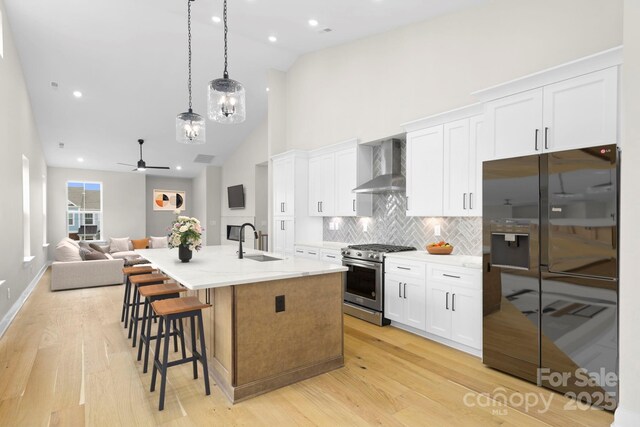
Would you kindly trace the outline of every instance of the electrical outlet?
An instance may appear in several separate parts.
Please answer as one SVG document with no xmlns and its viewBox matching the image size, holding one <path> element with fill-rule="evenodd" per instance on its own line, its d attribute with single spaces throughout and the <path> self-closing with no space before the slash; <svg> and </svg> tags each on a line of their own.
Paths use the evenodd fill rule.
<svg viewBox="0 0 640 427">
<path fill-rule="evenodd" d="M 329 221 L 329 229 L 331 230 L 335 230 L 335 224 L 332 220 L 330 223 Z"/>
<path fill-rule="evenodd" d="M 439 224 L 434 226 L 434 232 L 435 236 L 441 236 L 441 226 Z"/>
</svg>

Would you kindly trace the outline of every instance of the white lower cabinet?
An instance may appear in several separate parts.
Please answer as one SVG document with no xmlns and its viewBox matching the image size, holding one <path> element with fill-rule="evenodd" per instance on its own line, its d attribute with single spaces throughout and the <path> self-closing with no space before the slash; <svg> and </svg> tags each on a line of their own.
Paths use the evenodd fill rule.
<svg viewBox="0 0 640 427">
<path fill-rule="evenodd" d="M 426 295 L 427 304 L 426 331 L 430 333 L 479 350 L 482 344 L 482 279 L 481 270 L 459 267 L 427 264 Z"/>
<path fill-rule="evenodd" d="M 385 317 L 390 320 L 407 325 L 422 331 L 426 331 L 425 298 L 425 286 L 424 275 L 419 278 L 387 273 L 385 276 Z"/>
<path fill-rule="evenodd" d="M 340 250 L 328 249 L 322 249 L 320 252 L 320 260 L 326 262 L 338 265 L 342 265 L 342 256 Z"/>
</svg>

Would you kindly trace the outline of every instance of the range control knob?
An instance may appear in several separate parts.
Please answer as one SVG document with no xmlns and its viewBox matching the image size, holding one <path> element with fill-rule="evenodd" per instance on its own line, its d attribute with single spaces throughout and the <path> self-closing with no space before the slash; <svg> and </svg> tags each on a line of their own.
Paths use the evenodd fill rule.
<svg viewBox="0 0 640 427">
<path fill-rule="evenodd" d="M 361 257 L 363 255 L 361 254 L 363 253 L 359 252 L 357 253 L 356 254 L 356 255 Z"/>
<path fill-rule="evenodd" d="M 368 256 L 370 259 L 374 259 L 375 257 L 375 255 L 371 254 Z"/>
<path fill-rule="evenodd" d="M 377 254 L 373 254 L 371 257 L 371 258 L 376 259 L 380 258 L 379 257 Z"/>
<path fill-rule="evenodd" d="M 341 251 L 341 254 L 344 255 L 348 252 L 345 251 Z"/>
</svg>

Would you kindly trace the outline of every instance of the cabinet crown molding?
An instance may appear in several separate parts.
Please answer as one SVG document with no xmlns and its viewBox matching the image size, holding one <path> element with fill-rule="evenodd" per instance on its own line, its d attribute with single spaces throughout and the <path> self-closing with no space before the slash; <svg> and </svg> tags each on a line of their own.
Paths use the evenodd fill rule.
<svg viewBox="0 0 640 427">
<path fill-rule="evenodd" d="M 593 72 L 612 67 L 621 65 L 623 62 L 623 46 L 621 45 L 616 47 L 603 51 L 543 70 L 480 90 L 471 93 L 482 102 L 486 102 L 529 90 L 534 89 Z"/>
<path fill-rule="evenodd" d="M 309 156 L 312 157 L 325 154 L 333 153 L 341 150 L 346 149 L 352 148 L 358 146 L 359 140 L 358 138 L 354 138 L 326 146 L 315 149 L 309 151 Z"/>
<path fill-rule="evenodd" d="M 406 132 L 411 132 L 442 124 L 447 123 L 482 114 L 483 110 L 483 103 L 475 103 L 432 115 L 401 124 Z"/>
<path fill-rule="evenodd" d="M 295 157 L 306 158 L 308 157 L 308 151 L 295 149 L 293 150 L 285 151 L 285 152 L 274 155 L 271 156 L 271 160 L 277 160 L 283 158 Z"/>
</svg>

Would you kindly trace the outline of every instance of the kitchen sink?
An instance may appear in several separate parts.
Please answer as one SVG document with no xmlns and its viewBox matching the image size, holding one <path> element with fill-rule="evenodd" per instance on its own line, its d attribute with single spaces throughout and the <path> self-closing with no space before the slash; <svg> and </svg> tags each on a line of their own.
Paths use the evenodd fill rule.
<svg viewBox="0 0 640 427">
<path fill-rule="evenodd" d="M 257 255 L 245 255 L 244 258 L 246 259 L 250 259 L 256 261 L 262 262 L 273 261 L 277 261 L 282 260 L 282 259 L 260 254 Z"/>
</svg>

